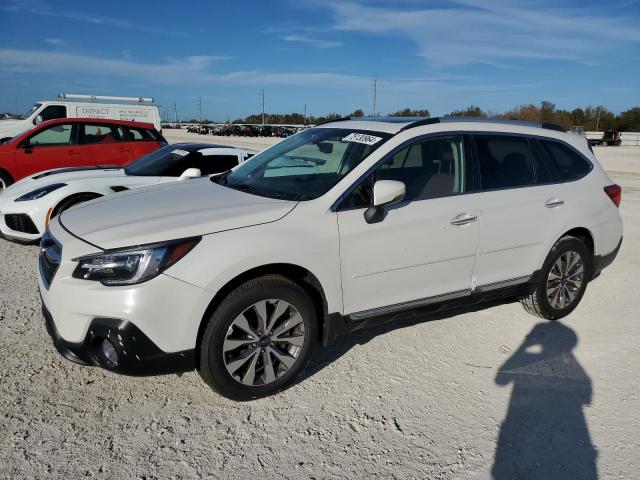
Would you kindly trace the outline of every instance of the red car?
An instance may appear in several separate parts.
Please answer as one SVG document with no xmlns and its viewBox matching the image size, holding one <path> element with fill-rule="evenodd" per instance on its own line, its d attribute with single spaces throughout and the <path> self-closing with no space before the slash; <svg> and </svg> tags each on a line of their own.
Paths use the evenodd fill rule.
<svg viewBox="0 0 640 480">
<path fill-rule="evenodd" d="M 0 189 L 5 187 L 22 178 L 41 171 L 63 167 L 74 167 L 104 165 L 125 165 L 143 155 L 153 151 L 168 143 L 163 136 L 149 123 L 112 120 L 73 118 L 65 118 L 47 121 L 28 131 L 18 135 L 0 146 Z"/>
</svg>

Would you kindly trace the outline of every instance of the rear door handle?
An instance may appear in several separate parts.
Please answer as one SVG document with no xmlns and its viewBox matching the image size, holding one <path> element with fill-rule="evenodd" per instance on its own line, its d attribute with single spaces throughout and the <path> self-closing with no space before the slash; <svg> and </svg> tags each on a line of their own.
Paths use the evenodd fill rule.
<svg viewBox="0 0 640 480">
<path fill-rule="evenodd" d="M 548 200 L 544 205 L 548 208 L 554 208 L 562 206 L 565 202 L 562 200 L 557 198 L 553 198 Z"/>
<path fill-rule="evenodd" d="M 80 155 L 80 152 L 74 149 L 72 149 L 68 151 L 68 154 L 71 155 Z"/>
<path fill-rule="evenodd" d="M 468 224 L 477 221 L 477 217 L 478 216 L 467 213 L 462 213 L 453 218 L 450 222 L 453 225 L 460 226 Z"/>
</svg>

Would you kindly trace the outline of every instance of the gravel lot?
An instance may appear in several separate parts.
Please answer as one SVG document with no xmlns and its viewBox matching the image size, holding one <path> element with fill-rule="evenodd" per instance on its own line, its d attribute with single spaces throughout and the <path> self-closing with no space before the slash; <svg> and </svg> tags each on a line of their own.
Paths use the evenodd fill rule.
<svg viewBox="0 0 640 480">
<path fill-rule="evenodd" d="M 636 479 L 640 470 L 640 294 L 640 147 L 598 148 L 597 155 L 623 189 L 622 211 L 626 235 L 618 260 L 590 285 L 580 307 L 561 324 L 544 323 L 525 313 L 518 303 L 502 304 L 474 312 L 459 312 L 446 318 L 416 318 L 358 333 L 317 354 L 305 380 L 278 396 L 247 403 L 235 403 L 211 393 L 196 373 L 148 378 L 129 378 L 75 365 L 61 358 L 53 349 L 41 319 L 35 272 L 37 249 L 0 241 L 0 478 L 248 478 L 255 476 L 274 478 L 489 478 L 514 478 L 512 460 L 531 467 L 537 478 L 554 478 Z M 221 140 L 166 131 L 170 139 Z M 224 138 L 225 142 L 242 146 L 256 145 L 256 140 Z"/>
</svg>

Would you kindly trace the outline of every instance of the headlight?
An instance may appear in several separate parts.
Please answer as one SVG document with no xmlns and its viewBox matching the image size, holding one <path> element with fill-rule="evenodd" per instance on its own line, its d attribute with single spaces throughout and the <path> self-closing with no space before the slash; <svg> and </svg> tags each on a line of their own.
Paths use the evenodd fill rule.
<svg viewBox="0 0 640 480">
<path fill-rule="evenodd" d="M 143 246 L 127 249 L 113 250 L 72 259 L 79 263 L 73 273 L 74 278 L 98 281 L 107 286 L 130 285 L 144 282 L 155 277 L 182 258 L 202 239 L 198 237 Z"/>
<path fill-rule="evenodd" d="M 56 183 L 58 184 L 53 184 L 42 187 L 32 191 L 26 194 L 15 199 L 16 202 L 25 201 L 35 200 L 40 198 L 54 191 L 67 185 L 68 184 L 62 183 Z"/>
</svg>

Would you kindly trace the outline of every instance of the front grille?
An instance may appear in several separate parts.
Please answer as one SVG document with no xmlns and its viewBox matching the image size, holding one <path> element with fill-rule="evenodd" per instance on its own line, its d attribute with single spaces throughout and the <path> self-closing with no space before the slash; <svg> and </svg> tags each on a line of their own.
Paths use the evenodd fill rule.
<svg viewBox="0 0 640 480">
<path fill-rule="evenodd" d="M 39 232 L 32 220 L 28 215 L 24 214 L 5 214 L 5 222 L 9 228 L 15 231 L 31 234 L 38 234 Z"/>
<path fill-rule="evenodd" d="M 45 288 L 48 289 L 60 264 L 62 251 L 62 247 L 47 230 L 43 236 L 40 244 L 39 265 L 39 269 Z"/>
</svg>

